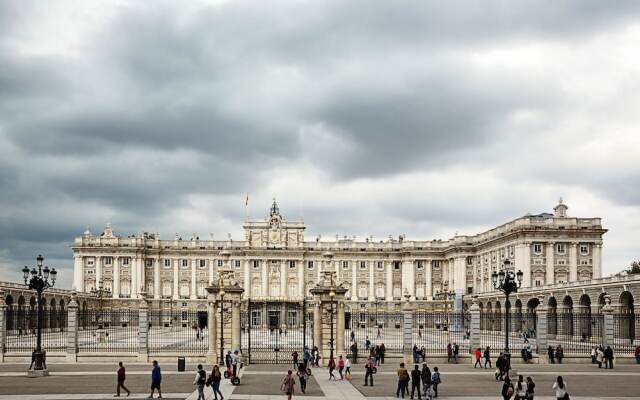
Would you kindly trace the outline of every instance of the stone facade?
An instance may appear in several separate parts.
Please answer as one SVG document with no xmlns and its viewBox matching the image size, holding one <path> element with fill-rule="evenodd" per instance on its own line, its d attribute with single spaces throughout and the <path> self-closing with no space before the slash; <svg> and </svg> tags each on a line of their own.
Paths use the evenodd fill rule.
<svg viewBox="0 0 640 400">
<path fill-rule="evenodd" d="M 326 241 L 318 237 L 310 241 L 305 240 L 305 225 L 302 220 L 288 221 L 283 218 L 274 199 L 268 217 L 261 221 L 245 221 L 243 240 L 204 240 L 195 235 L 188 239 L 160 240 L 159 235 L 146 233 L 142 235 L 124 237 L 115 235 L 109 223 L 100 235 L 94 236 L 89 229 L 73 242 L 74 270 L 74 288 L 79 292 L 88 293 L 100 283 L 111 290 L 113 299 L 139 298 L 143 291 L 153 300 L 178 301 L 189 306 L 206 304 L 206 287 L 217 279 L 219 269 L 233 270 L 233 278 L 245 289 L 244 298 L 299 301 L 304 297 L 310 298 L 309 289 L 320 280 L 323 271 L 334 270 L 340 283 L 347 289 L 346 298 L 349 307 L 366 307 L 373 303 L 396 309 L 408 294 L 409 300 L 428 304 L 440 290 L 453 290 L 463 295 L 491 293 L 491 273 L 501 267 L 504 259 L 510 259 L 516 268 L 524 272 L 523 287 L 532 288 L 569 282 L 588 281 L 601 276 L 601 257 L 603 230 L 600 218 L 577 218 L 567 216 L 567 206 L 560 201 L 553 213 L 529 214 L 473 236 L 457 235 L 450 240 L 411 241 L 403 235 L 377 241 L 371 237 L 361 240 L 351 237 L 336 237 L 334 241 Z"/>
</svg>

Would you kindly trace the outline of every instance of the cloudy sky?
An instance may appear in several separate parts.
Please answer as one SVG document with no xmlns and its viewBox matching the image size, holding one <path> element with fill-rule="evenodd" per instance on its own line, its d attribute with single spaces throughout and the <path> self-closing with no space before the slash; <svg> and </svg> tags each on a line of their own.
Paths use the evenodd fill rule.
<svg viewBox="0 0 640 400">
<path fill-rule="evenodd" d="M 563 2 L 295 1 L 130 2 L 0 1 L 0 279 L 17 280 L 20 267 L 42 252 L 51 264 L 62 269 L 62 286 L 71 286 L 71 242 L 89 224 L 95 234 L 110 220 L 118 234 L 159 231 L 164 238 L 191 234 L 240 237 L 245 195 L 249 192 L 251 217 L 263 217 L 275 195 L 286 218 L 305 217 L 308 236 L 371 235 L 380 238 L 405 233 L 409 239 L 451 238 L 455 233 L 474 234 L 530 212 L 549 212 L 562 195 L 572 216 L 602 217 L 606 229 L 603 273 L 615 273 L 640 256 L 638 237 L 640 229 L 640 2 L 567 1 Z"/>
</svg>

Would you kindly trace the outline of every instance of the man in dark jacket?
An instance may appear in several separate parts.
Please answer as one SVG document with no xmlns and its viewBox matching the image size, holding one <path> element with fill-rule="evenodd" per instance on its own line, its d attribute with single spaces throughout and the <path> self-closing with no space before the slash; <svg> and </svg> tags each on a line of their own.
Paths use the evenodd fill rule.
<svg viewBox="0 0 640 400">
<path fill-rule="evenodd" d="M 357 364 L 358 352 L 358 348 L 356 342 L 352 342 L 354 343 L 351 346 L 351 351 L 353 360 L 353 364 Z"/>
<path fill-rule="evenodd" d="M 606 346 L 608 347 L 604 350 L 605 364 L 605 368 L 613 369 L 613 361 L 614 357 L 613 350 L 610 346 Z"/>
<path fill-rule="evenodd" d="M 411 399 L 414 399 L 414 394 L 417 388 L 418 399 L 421 400 L 421 373 L 419 369 L 419 365 L 415 365 L 414 370 L 411 371 L 411 380 L 412 384 L 411 395 Z"/>
<path fill-rule="evenodd" d="M 428 386 L 431 386 L 431 372 L 426 363 L 423 363 L 422 368 L 421 374 L 421 378 L 423 386 L 423 390 L 426 396 Z"/>
<path fill-rule="evenodd" d="M 384 344 L 385 343 L 381 343 L 380 348 L 380 360 L 383 365 L 384 363 L 386 348 Z"/>
</svg>

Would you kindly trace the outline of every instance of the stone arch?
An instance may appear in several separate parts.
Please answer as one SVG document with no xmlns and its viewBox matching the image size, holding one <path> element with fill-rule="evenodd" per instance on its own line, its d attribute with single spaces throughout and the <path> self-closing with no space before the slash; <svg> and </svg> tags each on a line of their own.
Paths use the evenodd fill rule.
<svg viewBox="0 0 640 400">
<path fill-rule="evenodd" d="M 540 303 L 539 299 L 537 297 L 533 297 L 527 301 L 526 305 L 525 324 L 526 332 L 529 337 L 537 337 L 537 319 L 536 310 Z"/>
<path fill-rule="evenodd" d="M 570 295 L 566 295 L 563 299 L 562 307 L 562 311 L 560 329 L 560 334 L 568 336 L 574 336 L 574 323 L 573 316 L 574 312 L 573 305 L 573 300 Z"/>
<path fill-rule="evenodd" d="M 523 328 L 523 323 L 522 302 L 520 299 L 516 299 L 514 306 L 513 318 L 513 322 L 512 324 L 513 328 L 512 332 L 522 332 Z"/>
<path fill-rule="evenodd" d="M 48 321 L 48 327 L 52 329 L 57 327 L 58 322 L 57 309 L 57 302 L 55 298 L 51 298 L 49 301 L 48 314 L 47 323 Z"/>
<path fill-rule="evenodd" d="M 493 330 L 496 331 L 500 331 L 504 328 L 502 312 L 502 309 L 500 301 L 496 301 L 494 311 L 494 315 Z"/>
<path fill-rule="evenodd" d="M 619 308 L 618 315 L 614 317 L 618 321 L 620 336 L 624 339 L 629 339 L 633 341 L 635 337 L 635 332 L 634 297 L 630 291 L 623 291 L 619 298 Z"/>
<path fill-rule="evenodd" d="M 16 329 L 14 325 L 16 320 L 15 316 L 14 305 L 14 300 L 12 295 L 11 294 L 7 294 L 4 300 L 7 307 L 6 316 L 6 326 L 7 331 L 10 331 Z"/>
<path fill-rule="evenodd" d="M 582 341 L 586 341 L 586 339 L 591 337 L 593 333 L 592 330 L 591 303 L 590 295 L 583 293 L 578 300 L 577 319 L 577 332 L 581 337 Z"/>
<path fill-rule="evenodd" d="M 548 322 L 548 333 L 549 337 L 554 338 L 558 333 L 558 326 L 557 305 L 557 301 L 555 297 L 551 296 L 548 300 L 548 312 L 547 316 Z"/>
<path fill-rule="evenodd" d="M 58 325 L 60 332 L 64 331 L 67 325 L 67 312 L 65 308 L 65 303 L 64 299 L 60 299 L 59 301 L 58 312 Z"/>
</svg>

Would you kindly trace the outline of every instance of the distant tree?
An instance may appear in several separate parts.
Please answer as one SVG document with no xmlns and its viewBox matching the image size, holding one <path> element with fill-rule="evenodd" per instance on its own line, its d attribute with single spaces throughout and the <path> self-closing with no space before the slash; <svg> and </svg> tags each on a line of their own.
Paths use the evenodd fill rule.
<svg viewBox="0 0 640 400">
<path fill-rule="evenodd" d="M 640 274 L 640 259 L 639 261 L 635 261 L 631 262 L 629 268 L 626 270 L 627 274 Z"/>
</svg>

